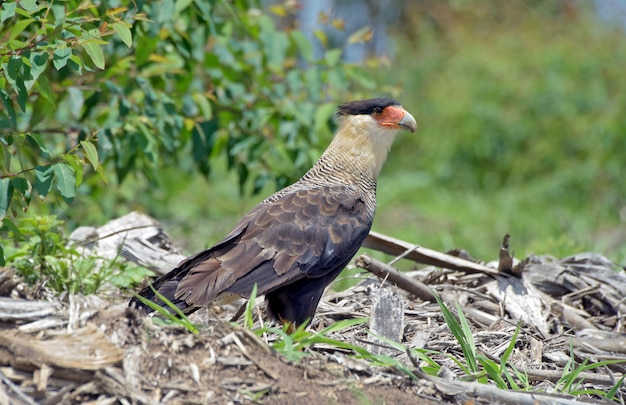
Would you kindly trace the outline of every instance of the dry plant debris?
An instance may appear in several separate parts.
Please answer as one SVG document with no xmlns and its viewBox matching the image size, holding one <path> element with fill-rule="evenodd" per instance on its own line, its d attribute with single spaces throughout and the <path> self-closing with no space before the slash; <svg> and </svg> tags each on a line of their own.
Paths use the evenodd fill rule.
<svg viewBox="0 0 626 405">
<path fill-rule="evenodd" d="M 342 319 L 366 317 L 371 321 L 336 332 L 329 336 L 402 361 L 418 378 L 414 380 L 392 367 L 377 367 L 336 346 L 318 344 L 306 349 L 310 354 L 294 365 L 269 347 L 275 336 L 258 337 L 248 329 L 225 322 L 237 312 L 237 307 L 216 307 L 201 311 L 191 319 L 204 325 L 198 335 L 176 326 L 160 326 L 126 307 L 127 297 L 115 297 L 110 293 L 97 297 L 36 298 L 8 268 L 0 272 L 0 289 L 6 297 L 0 300 L 0 404 L 91 404 L 288 403 L 405 403 L 424 404 L 447 403 L 624 403 L 626 387 L 619 387 L 612 402 L 597 396 L 576 397 L 559 392 L 558 382 L 572 357 L 578 365 L 616 359 L 622 362 L 585 370 L 578 375 L 582 389 L 610 390 L 626 372 L 626 274 L 605 258 L 592 254 L 582 254 L 559 260 L 547 257 L 532 257 L 520 262 L 492 263 L 485 265 L 435 251 L 436 265 L 403 273 L 366 255 L 358 258 L 356 264 L 375 273 L 364 272 L 362 282 L 342 292 L 326 292 L 310 330 L 319 330 Z M 470 381 L 452 357 L 463 360 L 459 345 L 443 319 L 441 308 L 433 301 L 432 288 L 454 312 L 457 303 L 470 324 L 478 353 L 498 362 L 509 344 L 519 322 L 521 329 L 508 362 L 527 375 L 532 392 L 499 389 L 493 386 Z M 442 366 L 437 378 L 420 372 L 423 362 L 372 337 L 368 332 L 399 341 L 407 348 L 422 348 L 438 352 L 430 357 Z M 429 263 L 431 251 L 376 233 L 375 242 L 407 258 Z M 157 248 L 138 234 L 129 239 L 119 230 L 108 233 L 119 237 L 119 244 L 134 243 L 130 257 L 141 256 L 141 245 L 155 251 L 170 245 L 159 235 Z M 149 235 L 162 234 L 154 222 Z M 91 248 L 97 249 L 98 239 L 91 239 Z M 172 256 L 163 252 L 150 257 Z"/>
</svg>

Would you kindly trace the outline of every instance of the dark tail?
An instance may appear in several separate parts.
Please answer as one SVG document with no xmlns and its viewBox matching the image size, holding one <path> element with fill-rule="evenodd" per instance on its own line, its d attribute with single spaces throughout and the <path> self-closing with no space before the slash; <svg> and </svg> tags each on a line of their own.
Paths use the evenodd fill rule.
<svg viewBox="0 0 626 405">
<path fill-rule="evenodd" d="M 172 313 L 176 313 L 168 304 L 164 299 L 168 301 L 175 306 L 187 316 L 200 308 L 200 307 L 188 305 L 185 301 L 175 298 L 176 291 L 181 279 L 188 273 L 189 269 L 182 269 L 178 267 L 167 274 L 162 276 L 137 293 L 137 295 L 155 303 L 164 308 Z M 129 307 L 134 307 L 140 309 L 148 315 L 156 311 L 136 296 L 129 301 Z"/>
</svg>

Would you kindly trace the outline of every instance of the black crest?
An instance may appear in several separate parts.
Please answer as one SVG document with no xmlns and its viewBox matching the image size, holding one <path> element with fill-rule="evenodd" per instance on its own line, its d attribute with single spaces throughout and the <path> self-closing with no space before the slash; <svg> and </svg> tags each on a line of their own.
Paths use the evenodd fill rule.
<svg viewBox="0 0 626 405">
<path fill-rule="evenodd" d="M 396 100 L 388 98 L 375 98 L 371 99 L 358 100 L 347 102 L 341 105 L 337 108 L 337 112 L 338 116 L 352 115 L 371 114 L 373 113 L 375 108 L 379 107 L 384 108 L 393 105 L 400 105 Z"/>
</svg>

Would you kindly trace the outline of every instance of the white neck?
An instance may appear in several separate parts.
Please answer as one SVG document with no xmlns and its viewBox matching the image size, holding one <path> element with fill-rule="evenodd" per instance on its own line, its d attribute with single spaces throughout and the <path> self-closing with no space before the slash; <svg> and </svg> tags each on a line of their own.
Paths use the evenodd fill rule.
<svg viewBox="0 0 626 405">
<path fill-rule="evenodd" d="M 333 154 L 336 158 L 340 157 L 342 160 L 351 161 L 362 167 L 366 167 L 372 170 L 374 176 L 377 177 L 387 157 L 388 153 L 396 135 L 401 131 L 399 129 L 382 127 L 369 115 L 346 116 L 340 124 L 340 128 L 324 154 Z"/>
</svg>

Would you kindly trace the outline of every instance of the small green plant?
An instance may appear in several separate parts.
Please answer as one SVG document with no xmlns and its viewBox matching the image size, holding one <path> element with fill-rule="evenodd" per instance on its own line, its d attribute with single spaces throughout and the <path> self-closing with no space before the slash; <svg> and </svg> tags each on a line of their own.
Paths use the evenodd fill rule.
<svg viewBox="0 0 626 405">
<path fill-rule="evenodd" d="M 257 290 L 255 285 L 246 306 L 244 317 L 244 325 L 250 329 L 258 336 L 262 336 L 266 334 L 273 334 L 279 338 L 272 344 L 272 348 L 292 362 L 297 362 L 311 353 L 306 351 L 318 344 L 322 344 L 340 349 L 353 351 L 355 357 L 364 360 L 373 366 L 395 368 L 413 379 L 418 379 L 407 365 L 394 357 L 371 353 L 362 347 L 340 340 L 329 337 L 331 333 L 342 331 L 367 322 L 368 318 L 360 318 L 348 319 L 336 322 L 316 332 L 306 331 L 307 323 L 300 325 L 295 331 L 288 333 L 288 325 L 284 325 L 283 328 L 265 327 L 254 329 L 253 311 Z M 440 366 L 428 357 L 427 353 L 434 353 L 428 351 L 410 348 L 409 352 L 414 356 L 426 362 L 427 366 L 422 369 L 429 374 L 435 375 L 439 370 Z M 406 347 L 399 343 L 367 332 L 371 335 L 402 353 L 407 351 Z"/>
<path fill-rule="evenodd" d="M 626 361 L 622 360 L 609 360 L 588 364 L 588 359 L 584 359 L 580 365 L 576 365 L 575 355 L 574 354 L 572 341 L 570 339 L 570 357 L 564 368 L 562 377 L 556 382 L 556 391 L 576 396 L 585 395 L 597 395 L 609 399 L 614 399 L 618 389 L 620 388 L 626 376 L 622 376 L 620 380 L 607 392 L 596 389 L 581 389 L 583 379 L 579 378 L 580 374 L 586 371 L 613 364 L 625 363 Z"/>
<path fill-rule="evenodd" d="M 150 287 L 158 299 L 165 303 L 167 307 L 171 309 L 171 311 L 148 299 L 135 293 L 134 296 L 145 305 L 149 307 L 163 317 L 161 318 L 153 318 L 154 322 L 161 325 L 178 325 L 182 326 L 190 332 L 194 334 L 198 334 L 199 330 L 197 326 L 193 324 L 183 312 L 174 304 L 150 285 Z"/>
<path fill-rule="evenodd" d="M 368 331 L 368 334 L 392 348 L 405 353 L 413 359 L 411 359 L 414 363 L 418 362 L 415 360 L 421 360 L 427 364 L 419 368 L 428 375 L 436 375 L 439 373 L 441 366 L 429 357 L 429 354 L 438 354 L 438 352 L 424 349 L 409 348 L 396 341 L 383 337 Z M 370 361 L 374 360 L 381 365 L 395 367 L 411 378 L 416 379 L 415 375 L 406 365 L 395 358 L 384 355 L 377 355 L 369 354 Z"/>
<path fill-rule="evenodd" d="M 527 375 L 521 372 L 511 365 L 509 365 L 517 378 L 521 383 L 521 388 L 520 386 L 513 377 L 507 366 L 507 362 L 511 355 L 515 346 L 521 327 L 521 321 L 517 326 L 517 327 L 506 350 L 498 363 L 483 355 L 476 356 L 476 358 L 487 374 L 496 384 L 501 389 L 529 390 L 530 386 Z"/>
<path fill-rule="evenodd" d="M 111 261 L 100 260 L 96 257 L 81 254 L 73 247 L 68 245 L 68 240 L 64 236 L 61 228 L 64 223 L 54 216 L 30 216 L 21 218 L 16 222 L 5 220 L 1 229 L 9 236 L 0 240 L 4 247 L 5 261 L 4 265 L 14 267 L 17 273 L 24 277 L 25 282 L 32 285 L 44 285 L 58 292 L 90 294 L 97 293 L 108 281 L 116 287 L 127 288 L 137 284 L 146 276 L 152 275 L 151 271 L 141 267 L 115 259 Z"/>
<path fill-rule="evenodd" d="M 508 362 L 517 341 L 521 327 L 521 322 L 517 327 L 510 342 L 502 356 L 499 363 L 490 359 L 483 355 L 477 355 L 473 338 L 466 319 L 463 314 L 459 305 L 457 303 L 458 320 L 441 300 L 437 294 L 432 291 L 442 311 L 445 321 L 460 345 L 465 358 L 465 364 L 460 360 L 454 357 L 451 358 L 465 373 L 481 383 L 486 383 L 491 379 L 500 389 L 531 390 L 527 375 L 518 370 Z M 587 395 L 594 395 L 612 400 L 624 381 L 624 375 L 608 392 L 596 389 L 581 389 L 583 379 L 579 377 L 582 372 L 613 364 L 625 363 L 625 360 L 610 360 L 589 364 L 587 358 L 577 367 L 572 346 L 570 343 L 570 359 L 564 368 L 563 375 L 556 384 L 556 391 L 576 396 Z M 513 371 L 518 381 L 514 379 L 509 368 Z"/>
<path fill-rule="evenodd" d="M 465 364 L 454 357 L 452 358 L 467 375 L 477 377 L 478 381 L 482 383 L 487 383 L 487 377 L 479 375 L 480 368 L 476 358 L 476 348 L 472 333 L 459 305 L 456 305 L 459 321 L 455 317 L 448 307 L 443 303 L 437 294 L 433 290 L 433 293 L 442 311 L 443 317 L 451 331 L 459 343 L 465 359 Z"/>
<path fill-rule="evenodd" d="M 289 324 L 283 325 L 283 328 L 269 327 L 265 326 L 257 329 L 253 329 L 254 325 L 253 314 L 254 303 L 256 299 L 257 289 L 255 285 L 249 298 L 244 315 L 244 325 L 251 330 L 258 336 L 270 333 L 278 336 L 278 340 L 271 347 L 290 361 L 297 362 L 309 354 L 304 350 L 317 344 L 326 344 L 343 349 L 352 350 L 356 353 L 367 354 L 366 350 L 358 346 L 328 337 L 330 333 L 342 330 L 367 322 L 366 318 L 349 319 L 337 322 L 317 332 L 310 332 L 306 330 L 307 323 L 300 325 L 292 332 L 288 333 Z"/>
</svg>

